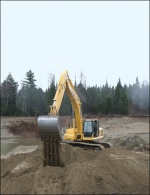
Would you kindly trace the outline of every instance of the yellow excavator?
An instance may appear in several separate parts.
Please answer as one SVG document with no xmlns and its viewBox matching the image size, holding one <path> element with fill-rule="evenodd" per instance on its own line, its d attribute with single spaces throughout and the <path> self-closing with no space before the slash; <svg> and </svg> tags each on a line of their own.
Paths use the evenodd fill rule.
<svg viewBox="0 0 150 195">
<path fill-rule="evenodd" d="M 76 91 L 68 75 L 68 71 L 66 70 L 62 73 L 54 99 L 53 105 L 49 106 L 50 108 L 50 113 L 46 116 L 38 116 L 38 129 L 41 139 L 43 143 L 43 156 L 44 154 L 43 166 L 59 166 L 59 160 L 58 149 L 60 141 L 71 145 L 80 147 L 86 150 L 88 149 L 100 151 L 104 148 L 109 148 L 111 144 L 107 143 L 99 143 L 98 140 L 104 137 L 104 133 L 102 128 L 99 128 L 99 121 L 96 119 L 87 119 L 83 120 L 80 99 L 76 92 Z M 63 137 L 62 134 L 63 122 L 63 118 L 59 116 L 59 111 L 61 104 L 65 91 L 66 91 L 71 101 L 72 106 L 73 124 L 73 128 L 69 127 Z"/>
</svg>

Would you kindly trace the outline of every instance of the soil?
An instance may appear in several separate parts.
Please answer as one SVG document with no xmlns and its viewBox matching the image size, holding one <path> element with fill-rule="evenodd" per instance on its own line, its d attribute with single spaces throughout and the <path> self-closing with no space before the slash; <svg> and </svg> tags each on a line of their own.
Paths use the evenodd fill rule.
<svg viewBox="0 0 150 195">
<path fill-rule="evenodd" d="M 1 117 L 1 137 L 2 139 L 15 138 L 33 138 L 40 137 L 38 132 L 37 123 L 37 117 Z"/>
<path fill-rule="evenodd" d="M 18 136 L 26 138 L 35 137 L 40 137 L 38 132 L 37 123 L 29 122 L 28 122 L 21 120 L 22 121 L 13 122 L 10 123 L 10 126 L 6 126 L 8 127 L 10 132 L 15 135 Z"/>
<path fill-rule="evenodd" d="M 22 153 L 18 154 L 14 148 L 14 155 L 8 156 L 4 158 L 5 154 L 1 159 L 1 193 L 4 194 L 110 194 L 114 192 L 117 194 L 132 194 L 135 192 L 139 192 L 148 188 L 149 186 L 149 152 L 136 152 L 115 148 L 106 149 L 100 152 L 84 150 L 80 148 L 71 146 L 67 144 L 61 144 L 59 150 L 60 159 L 62 163 L 62 167 L 49 167 L 51 166 L 43 167 L 42 164 L 42 146 L 39 146 L 35 151 L 28 153 Z"/>
<path fill-rule="evenodd" d="M 43 167 L 42 150 L 42 145 L 38 146 L 19 146 L 12 151 L 6 154 L 1 156 L 1 193 L 4 194 L 113 194 L 111 193 L 120 194 L 149 194 L 149 142 L 147 142 L 140 137 L 140 133 L 144 133 L 149 134 L 149 118 L 133 118 L 129 117 L 117 118 L 112 118 L 102 117 L 98 119 L 101 126 L 104 130 L 105 138 L 99 142 L 110 142 L 113 147 L 99 151 L 101 152 L 86 150 L 63 143 L 60 144 L 59 151 L 60 167 L 50 167 L 52 166 Z M 9 117 L 4 119 L 2 123 L 8 126 L 7 131 L 11 133 L 15 136 L 37 136 L 37 130 L 36 117 Z M 71 119 L 66 116 L 67 121 Z M 2 131 L 2 135 L 5 135 Z M 8 118 L 9 120 L 9 126 L 8 123 Z"/>
</svg>

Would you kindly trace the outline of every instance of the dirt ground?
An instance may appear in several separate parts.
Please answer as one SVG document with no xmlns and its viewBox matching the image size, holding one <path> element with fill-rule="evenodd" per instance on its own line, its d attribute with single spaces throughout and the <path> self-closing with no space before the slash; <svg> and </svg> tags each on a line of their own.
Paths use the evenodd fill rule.
<svg viewBox="0 0 150 195">
<path fill-rule="evenodd" d="M 62 143 L 59 148 L 60 167 L 42 167 L 42 145 L 38 146 L 19 146 L 12 151 L 6 154 L 1 156 L 1 193 L 4 194 L 113 194 L 111 193 L 120 194 L 149 194 L 149 143 L 144 140 L 140 137 L 140 133 L 149 134 L 149 118 L 133 118 L 129 117 L 119 118 L 99 118 L 98 119 L 102 128 L 104 129 L 105 136 L 102 141 L 111 142 L 113 148 L 105 149 L 99 152 L 95 151 L 84 150 L 80 148 L 71 146 L 67 144 Z M 15 120 L 22 120 L 36 125 L 36 118 L 29 120 L 29 117 L 17 117 L 11 121 L 11 117 L 2 122 L 3 125 L 8 125 L 8 120 L 10 125 L 16 123 Z M 7 128 L 7 132 L 9 132 L 11 128 Z M 32 132 L 29 129 L 28 132 Z M 27 134 L 31 136 L 32 134 Z M 16 136 L 18 135 L 12 134 Z"/>
<path fill-rule="evenodd" d="M 1 120 L 1 138 L 3 139 L 19 138 L 21 137 L 26 138 L 31 138 L 40 137 L 38 132 L 37 123 L 37 117 L 3 117 L 2 115 Z"/>
<path fill-rule="evenodd" d="M 14 151 L 9 156 L 4 155 L 1 159 L 1 193 L 4 194 L 110 194 L 114 192 L 117 194 L 132 194 L 147 189 L 149 186 L 149 152 L 134 152 L 116 148 L 106 149 L 100 152 L 94 151 L 86 151 L 80 148 L 71 146 L 67 144 L 61 144 L 59 150 L 60 158 L 62 165 L 61 167 L 42 167 L 42 146 L 40 146 L 30 153 L 25 153 L 18 153 Z M 33 150 L 33 146 L 29 148 L 25 151 L 29 152 L 28 150 Z M 24 145 L 19 150 L 23 150 Z"/>
</svg>

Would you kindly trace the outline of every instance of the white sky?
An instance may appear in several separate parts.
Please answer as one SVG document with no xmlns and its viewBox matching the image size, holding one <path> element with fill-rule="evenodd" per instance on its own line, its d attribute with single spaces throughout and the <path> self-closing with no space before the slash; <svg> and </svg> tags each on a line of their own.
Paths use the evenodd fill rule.
<svg viewBox="0 0 150 195">
<path fill-rule="evenodd" d="M 116 86 L 120 76 L 122 84 L 133 84 L 137 75 L 140 82 L 145 79 L 149 81 L 149 1 L 112 1 L 114 2 L 106 1 L 81 1 L 83 2 L 75 1 L 70 2 L 38 1 L 23 1 L 17 2 L 1 1 L 1 82 L 5 79 L 10 71 L 15 80 L 20 84 L 25 76 L 26 72 L 31 69 L 35 76 L 36 84 L 44 90 L 48 87 L 48 75 L 50 72 L 55 74 L 56 81 L 59 82 L 60 77 L 63 70 L 68 70 L 70 77 L 74 85 L 75 78 L 75 74 L 77 79 L 78 84 L 80 80 L 79 76 L 82 70 L 88 85 L 92 86 L 96 84 L 99 86 L 105 84 L 107 79 L 109 85 Z"/>
</svg>

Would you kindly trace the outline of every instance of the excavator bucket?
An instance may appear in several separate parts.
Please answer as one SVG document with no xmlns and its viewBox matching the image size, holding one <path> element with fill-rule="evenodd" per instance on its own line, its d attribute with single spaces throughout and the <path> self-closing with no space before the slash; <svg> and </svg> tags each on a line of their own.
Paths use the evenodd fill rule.
<svg viewBox="0 0 150 195">
<path fill-rule="evenodd" d="M 61 134 L 62 130 L 62 120 L 60 116 L 39 116 L 38 119 L 38 129 L 41 139 L 41 140 L 43 143 L 43 158 L 44 156 L 43 162 L 43 166 L 59 166 L 59 158 L 58 149 L 60 142 L 62 138 Z"/>
</svg>

